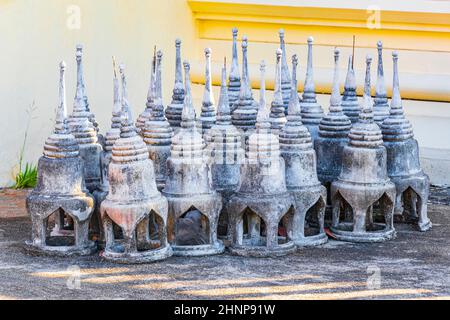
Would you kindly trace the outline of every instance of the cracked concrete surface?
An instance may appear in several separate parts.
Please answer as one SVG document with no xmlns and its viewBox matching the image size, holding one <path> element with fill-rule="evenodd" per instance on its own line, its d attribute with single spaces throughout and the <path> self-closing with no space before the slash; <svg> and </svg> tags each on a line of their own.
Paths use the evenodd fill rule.
<svg viewBox="0 0 450 320">
<path fill-rule="evenodd" d="M 26 254 L 22 247 L 30 232 L 30 222 L 28 218 L 0 218 L 0 299 L 197 299 L 416 299 L 450 299 L 450 206 L 430 205 L 429 214 L 433 222 L 433 229 L 426 233 L 416 232 L 411 225 L 397 225 L 398 236 L 395 240 L 383 243 L 365 244 L 355 244 L 333 241 L 321 247 L 304 249 L 292 255 L 280 258 L 248 258 L 226 255 L 197 258 L 173 257 L 166 261 L 144 265 L 115 265 L 102 260 L 99 256 L 72 258 L 35 257 Z M 381 276 L 379 289 L 372 280 L 379 270 Z"/>
</svg>

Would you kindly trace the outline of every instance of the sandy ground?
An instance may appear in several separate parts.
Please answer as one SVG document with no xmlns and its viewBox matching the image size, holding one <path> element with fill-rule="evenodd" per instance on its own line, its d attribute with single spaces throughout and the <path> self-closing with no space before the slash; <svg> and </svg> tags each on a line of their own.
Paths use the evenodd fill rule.
<svg viewBox="0 0 450 320">
<path fill-rule="evenodd" d="M 22 243 L 29 238 L 30 223 L 28 218 L 0 218 L 0 299 L 239 299 L 423 299 L 450 298 L 450 206 L 430 205 L 429 213 L 434 225 L 432 230 L 422 234 L 409 225 L 397 225 L 398 237 L 393 241 L 376 244 L 355 244 L 332 241 L 322 247 L 299 250 L 296 254 L 282 258 L 270 259 L 243 258 L 225 254 L 213 257 L 191 258 L 172 257 L 166 261 L 147 265 L 117 265 L 105 262 L 98 256 L 75 258 L 36 257 L 25 254 Z"/>
</svg>

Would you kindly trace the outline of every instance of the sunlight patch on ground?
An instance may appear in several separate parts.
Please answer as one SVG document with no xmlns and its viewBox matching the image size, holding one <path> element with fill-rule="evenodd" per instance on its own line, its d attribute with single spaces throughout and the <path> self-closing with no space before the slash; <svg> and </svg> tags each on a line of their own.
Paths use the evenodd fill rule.
<svg viewBox="0 0 450 320">
<path fill-rule="evenodd" d="M 131 270 L 128 268 L 94 268 L 90 269 L 82 269 L 80 270 L 80 274 L 81 276 L 86 275 L 94 275 L 101 274 L 99 275 L 105 274 L 103 275 L 110 274 L 114 274 L 126 272 Z M 73 270 L 65 270 L 63 271 L 56 271 L 40 272 L 32 273 L 31 275 L 33 276 L 45 278 L 63 278 L 73 276 L 74 272 Z"/>
</svg>

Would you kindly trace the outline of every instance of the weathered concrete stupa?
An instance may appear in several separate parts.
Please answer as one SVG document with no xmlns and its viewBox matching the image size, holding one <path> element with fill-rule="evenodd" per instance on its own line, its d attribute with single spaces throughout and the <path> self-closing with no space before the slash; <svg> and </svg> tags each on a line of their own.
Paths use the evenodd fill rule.
<svg viewBox="0 0 450 320">
<path fill-rule="evenodd" d="M 373 110 L 374 114 L 374 121 L 381 127 L 384 120 L 389 116 L 390 112 L 387 95 L 384 74 L 382 55 L 382 42 L 378 40 L 377 44 L 378 56 L 377 79 L 375 90 L 374 106 Z"/>
<path fill-rule="evenodd" d="M 234 110 L 235 104 L 238 100 L 241 86 L 241 78 L 239 68 L 237 43 L 238 29 L 233 27 L 232 31 L 233 37 L 232 54 L 232 58 L 230 72 L 229 76 L 228 95 L 229 99 L 230 111 L 233 112 Z"/>
<path fill-rule="evenodd" d="M 286 255 L 295 251 L 296 247 L 284 230 L 290 230 L 290 226 L 294 213 L 294 203 L 286 187 L 284 161 L 280 154 L 278 137 L 270 132 L 269 110 L 266 105 L 265 97 L 265 84 L 262 79 L 259 113 L 256 132 L 249 137 L 249 150 L 246 156 L 246 162 L 241 168 L 241 182 L 239 190 L 231 199 L 227 209 L 230 215 L 230 224 L 232 228 L 232 241 L 230 250 L 233 254 L 258 257 Z M 264 80 L 265 66 L 263 62 L 261 66 L 261 76 Z M 279 230 L 283 231 L 279 237 Z"/>
<path fill-rule="evenodd" d="M 195 127 L 195 111 L 192 103 L 190 75 L 190 63 L 184 62 L 186 94 L 182 116 L 181 130 L 173 137 L 171 154 L 167 162 L 167 171 L 168 175 L 163 193 L 169 201 L 169 223 L 168 228 L 169 240 L 176 256 L 200 256 L 218 254 L 224 252 L 224 245 L 217 238 L 217 229 L 222 203 L 221 196 L 214 191 L 211 186 L 211 178 L 207 158 L 204 153 L 204 142 L 201 135 Z"/>
<path fill-rule="evenodd" d="M 164 114 L 164 108 L 162 96 L 162 73 L 161 68 L 162 56 L 162 52 L 158 50 L 156 62 L 155 89 L 155 96 L 149 120 L 145 124 L 142 133 L 145 143 L 147 144 L 150 158 L 153 162 L 158 190 L 162 190 L 164 188 L 166 177 L 167 177 L 166 162 L 170 155 L 171 141 L 173 135 L 173 131 Z"/>
<path fill-rule="evenodd" d="M 341 106 L 342 104 L 343 113 L 349 118 L 352 123 L 355 123 L 359 121 L 360 107 L 357 96 L 356 89 L 356 81 L 354 69 L 353 64 L 353 57 L 354 56 L 350 55 L 348 64 L 348 68 L 344 87 L 344 91 Z"/>
<path fill-rule="evenodd" d="M 242 42 L 243 60 L 243 64 L 242 81 L 240 89 L 239 98 L 236 102 L 234 108 L 233 106 L 234 111 L 232 113 L 232 124 L 240 131 L 242 136 L 243 136 L 245 145 L 244 144 L 245 150 L 247 147 L 248 137 L 254 132 L 255 128 L 257 115 L 257 111 L 254 107 L 254 101 L 249 77 L 248 76 L 247 45 L 248 47 L 247 37 L 244 36 Z"/>
<path fill-rule="evenodd" d="M 343 114 L 341 103 L 341 99 L 339 83 L 339 51 L 337 48 L 334 52 L 335 69 L 334 73 L 332 95 L 331 93 L 329 113 L 321 120 L 319 127 L 319 133 L 317 138 L 314 142 L 314 146 L 317 154 L 317 173 L 320 181 L 327 189 L 329 194 L 331 183 L 336 180 L 340 174 L 342 166 L 342 155 L 344 147 L 348 144 L 348 136 L 351 126 L 351 122 L 347 116 Z M 328 195 L 328 203 L 331 207 L 331 200 Z"/>
<path fill-rule="evenodd" d="M 393 213 L 395 201 L 395 186 L 389 179 L 387 172 L 387 156 L 386 149 L 383 145 L 381 130 L 373 120 L 372 101 L 370 93 L 370 71 L 371 57 L 366 58 L 366 76 L 362 110 L 359 122 L 353 125 L 349 135 L 349 143 L 343 150 L 343 161 L 341 173 L 337 181 L 333 182 L 331 188 L 331 196 L 333 208 L 333 218 L 331 230 L 338 240 L 357 242 L 375 242 L 389 240 L 395 237 L 395 232 L 393 224 Z M 383 220 L 376 223 L 373 218 L 373 207 L 376 203 L 379 207 L 380 216 Z"/>
<path fill-rule="evenodd" d="M 285 109 L 283 100 L 282 85 L 282 50 L 278 49 L 276 52 L 276 68 L 275 77 L 274 96 L 271 105 L 270 113 L 269 117 L 271 125 L 271 130 L 273 134 L 278 135 L 280 131 L 284 126 L 286 122 Z"/>
<path fill-rule="evenodd" d="M 168 121 L 176 134 L 181 127 L 181 116 L 184 103 L 185 91 L 183 83 L 182 69 L 181 54 L 181 40 L 177 38 L 175 42 L 176 50 L 175 73 L 175 82 L 173 91 L 172 102 L 167 107 L 165 113 Z"/>
<path fill-rule="evenodd" d="M 102 255 L 105 259 L 119 263 L 143 263 L 161 260 L 173 255 L 167 240 L 167 214 L 168 208 L 167 201 L 157 190 L 152 161 L 149 158 L 147 147 L 143 140 L 137 133 L 131 114 L 127 97 L 124 96 L 125 113 L 121 128 L 120 138 L 115 141 L 112 151 L 112 160 L 109 166 L 109 193 L 106 199 L 101 203 L 101 212 L 106 242 L 106 246 Z M 125 78 L 123 65 L 120 67 L 122 78 Z"/>
<path fill-rule="evenodd" d="M 80 149 L 79 150 L 80 156 L 83 161 L 84 175 L 86 186 L 91 193 L 100 188 L 102 184 L 101 180 L 102 176 L 101 167 L 101 159 L 102 147 L 98 141 L 97 132 L 92 122 L 93 117 L 92 113 L 88 111 L 84 91 L 82 61 L 82 47 L 78 46 L 76 55 L 77 65 L 77 84 L 76 93 L 74 101 L 73 111 L 68 120 L 69 128 L 76 139 Z"/>
<path fill-rule="evenodd" d="M 397 192 L 395 214 L 407 221 L 417 223 L 420 230 L 425 231 L 431 228 L 432 224 L 427 215 L 427 204 L 429 192 L 429 178 L 423 171 L 420 165 L 418 143 L 414 138 L 412 126 L 409 121 L 405 118 L 399 88 L 398 61 L 398 54 L 394 51 L 393 56 L 394 67 L 393 92 L 389 117 L 385 119 L 382 125 L 382 129 L 384 144 L 387 150 L 387 168 L 389 176 L 396 186 Z"/>
<path fill-rule="evenodd" d="M 79 156 L 79 148 L 75 137 L 70 133 L 67 121 L 67 116 L 65 92 L 65 80 L 64 76 L 66 65 L 62 61 L 60 69 L 59 104 L 57 109 L 56 122 L 54 132 L 46 141 L 44 147 L 44 155 L 39 159 L 37 184 L 26 200 L 27 208 L 32 220 L 32 238 L 27 247 L 32 252 L 62 255 L 87 255 L 96 251 L 96 244 L 88 239 L 89 223 L 91 215 L 94 210 L 94 199 L 85 189 L 83 173 L 83 163 Z"/>
<path fill-rule="evenodd" d="M 222 76 L 221 89 L 217 113 L 217 122 L 207 133 L 207 139 L 208 143 L 207 148 L 211 163 L 210 167 L 211 171 L 213 188 L 222 195 L 222 199 L 223 205 L 219 221 L 218 232 L 219 237 L 228 237 L 231 230 L 228 225 L 229 220 L 226 208 L 231 195 L 237 190 L 240 180 L 240 167 L 244 160 L 244 151 L 242 147 L 240 132 L 232 125 L 228 98 L 226 72 L 225 65 L 222 69 Z"/>
<path fill-rule="evenodd" d="M 150 119 L 153 107 L 155 102 L 156 90 L 156 83 L 155 79 L 156 75 L 156 47 L 155 50 L 152 61 L 151 73 L 149 86 L 148 90 L 146 106 L 144 110 L 138 117 L 136 121 L 136 128 L 138 133 L 142 136 L 145 125 L 146 122 Z"/>
<path fill-rule="evenodd" d="M 292 76 L 291 95 L 288 112 L 287 123 L 281 131 L 279 136 L 281 155 L 285 159 L 286 185 L 288 190 L 293 196 L 295 203 L 295 213 L 289 226 L 287 233 L 297 246 L 304 246 L 319 245 L 327 242 L 327 236 L 324 231 L 324 220 L 327 195 L 326 189 L 319 181 L 317 176 L 316 159 L 316 155 L 310 134 L 307 128 L 302 124 L 301 117 L 300 106 L 297 91 L 297 79 L 296 74 L 298 62 L 298 58 L 295 54 L 292 58 Z"/>
<path fill-rule="evenodd" d="M 287 61 L 286 47 L 285 42 L 285 34 L 284 29 L 279 29 L 280 45 L 280 49 L 282 50 L 281 67 L 281 88 L 285 113 L 287 116 L 288 112 L 288 107 L 290 99 L 291 93 L 291 81 L 289 69 Z"/>
<path fill-rule="evenodd" d="M 215 101 L 212 89 L 211 60 L 211 49 L 206 47 L 205 52 L 206 63 L 205 74 L 205 82 L 203 99 L 202 104 L 201 113 L 197 125 L 203 136 L 205 135 L 206 131 L 210 129 L 214 125 L 216 121 L 215 106 Z"/>
<path fill-rule="evenodd" d="M 313 76 L 313 56 L 312 52 L 313 38 L 309 37 L 307 41 L 308 43 L 308 51 L 307 66 L 306 77 L 304 87 L 303 97 L 300 104 L 301 108 L 301 112 L 303 124 L 307 127 L 311 134 L 313 141 L 318 137 L 319 124 L 324 115 L 323 109 L 317 102 L 315 90 L 315 86 Z"/>
</svg>

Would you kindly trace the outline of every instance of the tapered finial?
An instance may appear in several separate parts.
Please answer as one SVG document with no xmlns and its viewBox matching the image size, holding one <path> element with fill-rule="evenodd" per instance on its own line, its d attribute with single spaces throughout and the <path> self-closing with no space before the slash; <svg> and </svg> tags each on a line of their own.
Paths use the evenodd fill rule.
<svg viewBox="0 0 450 320">
<path fill-rule="evenodd" d="M 151 71 L 150 80 L 147 97 L 147 107 L 151 106 L 154 102 L 156 93 L 156 86 L 155 82 L 156 72 L 156 48 L 155 46 L 154 51 L 151 66 Z"/>
<path fill-rule="evenodd" d="M 66 64 L 63 60 L 59 66 L 60 70 L 59 89 L 59 102 L 57 110 L 56 118 L 55 133 L 61 133 L 68 132 L 67 117 L 66 95 L 65 84 L 65 76 Z"/>
<path fill-rule="evenodd" d="M 205 69 L 205 83 L 203 101 L 203 105 L 209 105 L 207 106 L 214 105 L 214 102 L 215 103 L 212 89 L 211 68 L 211 49 L 206 47 L 205 52 L 205 58 L 206 62 Z"/>
<path fill-rule="evenodd" d="M 185 72 L 185 95 L 184 104 L 182 112 L 182 121 L 181 126 L 184 128 L 193 128 L 195 124 L 195 120 L 196 116 L 192 101 L 191 89 L 190 68 L 190 63 L 186 61 L 183 63 Z"/>
<path fill-rule="evenodd" d="M 347 73 L 345 83 L 345 90 L 356 90 L 356 80 L 354 71 L 353 66 L 353 57 L 351 54 L 349 57 Z"/>
<path fill-rule="evenodd" d="M 176 59 L 175 78 L 175 89 L 173 90 L 184 91 L 183 84 L 182 68 L 181 55 L 181 43 L 182 43 L 180 39 L 176 39 L 175 43 L 176 49 Z"/>
<path fill-rule="evenodd" d="M 392 53 L 393 61 L 393 88 L 391 104 L 391 109 L 402 109 L 402 101 L 400 93 L 399 82 L 398 61 L 398 53 L 399 52 L 395 51 Z"/>
<path fill-rule="evenodd" d="M 243 62 L 242 75 L 242 80 L 240 96 L 243 97 L 248 98 L 252 97 L 252 94 L 250 85 L 250 81 L 248 71 L 248 61 L 247 52 L 248 44 L 248 40 L 246 36 L 243 36 L 242 41 Z"/>
<path fill-rule="evenodd" d="M 371 93 L 371 78 L 370 69 L 372 61 L 371 55 L 367 55 L 366 60 L 366 72 L 364 89 L 363 104 L 362 110 L 361 113 L 360 118 L 366 119 L 369 118 L 373 118 L 372 102 Z"/>
<path fill-rule="evenodd" d="M 311 36 L 307 38 L 308 47 L 307 66 L 306 75 L 303 98 L 305 101 L 308 100 L 315 100 L 315 86 L 313 76 L 313 52 L 312 54 L 313 46 L 312 48 L 313 42 L 313 37 Z"/>
<path fill-rule="evenodd" d="M 230 72 L 230 77 L 231 81 L 235 81 L 240 79 L 239 69 L 238 58 L 237 42 L 238 30 L 237 28 L 233 28 L 232 31 L 233 36 L 232 57 L 232 62 Z"/>
<path fill-rule="evenodd" d="M 124 118 L 123 126 L 124 125 L 129 126 L 133 124 L 132 116 L 131 111 L 129 105 L 127 89 L 127 82 L 125 72 L 125 68 L 124 64 L 120 64 L 119 69 L 121 75 L 122 85 L 122 110 Z"/>
<path fill-rule="evenodd" d="M 282 56 L 283 54 L 282 49 L 278 48 L 276 52 L 276 71 L 275 76 L 274 97 L 274 101 L 278 104 L 283 104 L 283 99 L 281 89 L 281 78 L 282 68 L 281 64 Z"/>
<path fill-rule="evenodd" d="M 301 111 L 298 94 L 297 89 L 298 86 L 297 77 L 298 56 L 295 53 L 292 57 L 292 72 L 291 91 L 289 104 L 288 109 L 288 115 L 291 116 L 295 116 L 300 115 Z"/>
<path fill-rule="evenodd" d="M 376 96 L 381 97 L 386 97 L 386 90 L 384 76 L 383 64 L 382 55 L 383 46 L 381 41 L 377 41 L 378 59 L 377 77 L 376 92 Z"/>
<path fill-rule="evenodd" d="M 265 97 L 265 76 L 266 66 L 265 61 L 261 61 L 260 66 L 260 79 L 261 77 L 260 84 L 261 82 L 260 91 L 260 103 L 257 118 L 257 123 L 259 124 L 270 121 L 269 120 L 269 110 L 267 107 L 267 105 Z"/>
<path fill-rule="evenodd" d="M 285 43 L 285 33 L 284 29 L 280 29 L 279 31 L 280 43 L 280 47 L 282 51 L 281 70 L 281 78 L 283 83 L 289 83 L 291 82 L 287 60 L 286 46 Z"/>
<path fill-rule="evenodd" d="M 336 48 L 334 51 L 334 72 L 333 83 L 332 92 L 330 100 L 330 111 L 333 112 L 338 112 L 342 111 L 341 102 L 341 98 L 339 82 L 339 57 L 340 53 L 339 49 Z"/>
<path fill-rule="evenodd" d="M 162 88 L 162 72 L 161 68 L 163 55 L 162 51 L 158 50 L 156 56 L 156 63 L 155 82 L 156 82 L 155 87 L 155 104 L 157 104 L 161 106 L 163 105 Z"/>
<path fill-rule="evenodd" d="M 119 85 L 119 80 L 117 75 L 117 71 L 115 58 L 113 55 L 113 71 L 114 75 L 113 82 L 113 98 L 114 96 L 113 103 L 113 113 L 118 114 L 122 113 L 122 105 L 120 100 Z"/>
<path fill-rule="evenodd" d="M 227 83 L 226 62 L 226 57 L 224 60 L 224 67 L 223 65 L 221 76 L 222 74 L 221 81 L 221 88 L 218 107 L 217 108 L 217 123 L 220 124 L 230 124 L 231 122 L 230 108 L 229 104 L 228 93 Z"/>
</svg>

